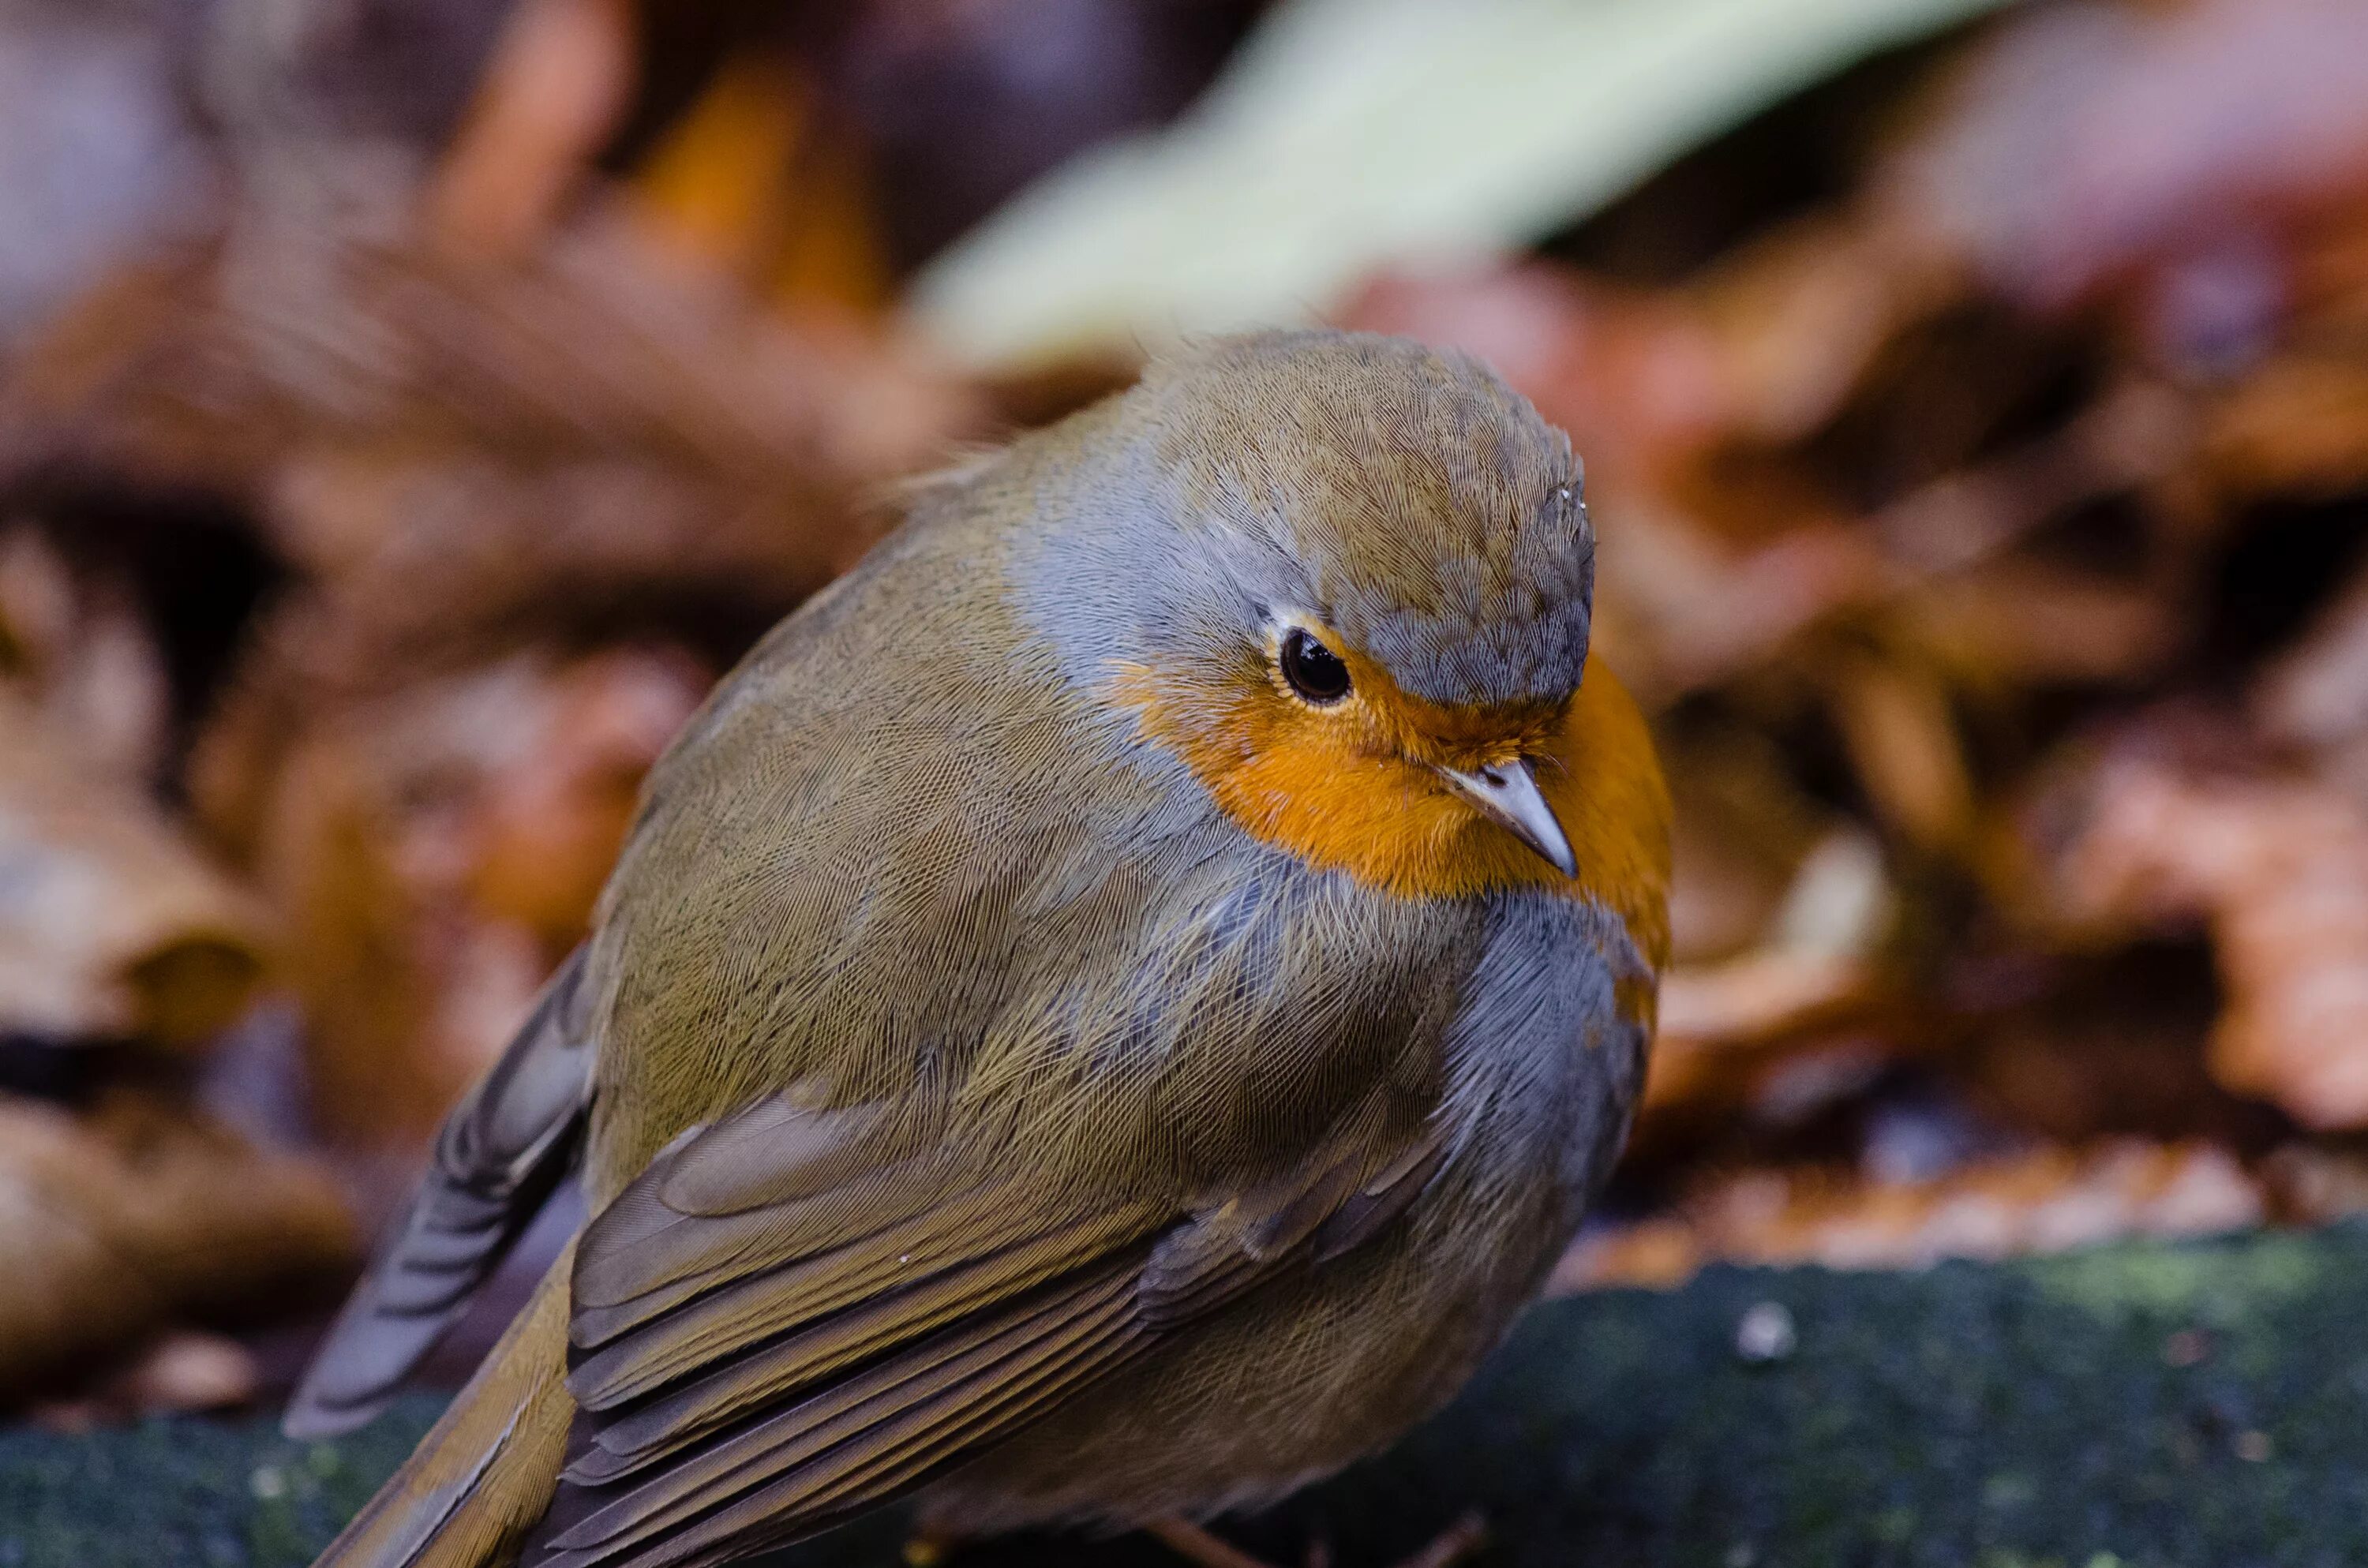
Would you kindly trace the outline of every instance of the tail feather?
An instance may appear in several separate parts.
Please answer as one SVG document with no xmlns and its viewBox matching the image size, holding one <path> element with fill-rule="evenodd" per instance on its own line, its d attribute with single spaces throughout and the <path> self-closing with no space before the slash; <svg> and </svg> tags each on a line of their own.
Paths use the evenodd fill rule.
<svg viewBox="0 0 2368 1568">
<path fill-rule="evenodd" d="M 332 1326 L 283 1418 L 283 1431 L 299 1439 L 337 1435 L 363 1425 L 378 1413 L 465 1311 L 560 1183 L 576 1156 L 585 1129 L 592 1055 L 584 951 L 580 949 L 555 972 L 534 1010 L 495 1067 L 448 1118 L 413 1205 Z"/>
<path fill-rule="evenodd" d="M 528 1531 L 545 1512 L 563 1466 L 575 1405 L 565 1388 L 569 1276 L 574 1250 L 571 1244 L 547 1272 L 529 1302 L 414 1454 L 319 1558 L 313 1568 L 492 1568 L 512 1562 Z"/>
</svg>

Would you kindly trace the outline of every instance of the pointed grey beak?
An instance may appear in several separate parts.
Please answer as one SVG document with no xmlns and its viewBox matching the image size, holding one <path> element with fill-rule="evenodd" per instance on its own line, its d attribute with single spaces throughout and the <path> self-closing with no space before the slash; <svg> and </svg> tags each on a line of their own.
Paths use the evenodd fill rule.
<svg viewBox="0 0 2368 1568">
<path fill-rule="evenodd" d="M 1565 834 L 1537 786 L 1531 764 L 1525 759 L 1468 770 L 1441 768 L 1441 774 L 1565 876 L 1575 875 L 1575 859 Z"/>
</svg>

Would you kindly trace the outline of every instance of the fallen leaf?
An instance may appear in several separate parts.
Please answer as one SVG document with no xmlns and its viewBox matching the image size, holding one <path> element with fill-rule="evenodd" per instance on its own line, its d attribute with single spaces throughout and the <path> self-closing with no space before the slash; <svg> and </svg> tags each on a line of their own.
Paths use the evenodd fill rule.
<svg viewBox="0 0 2368 1568">
<path fill-rule="evenodd" d="M 199 804 L 244 850 L 259 887 L 290 934 L 289 976 L 305 1006 L 313 1108 L 324 1132 L 347 1147 L 405 1151 L 416 1145 L 506 1043 L 550 970 L 581 937 L 629 824 L 642 777 L 704 693 L 711 672 L 677 650 L 624 646 L 568 658 L 535 653 L 297 710 L 288 728 L 223 729 L 199 774 Z"/>
<path fill-rule="evenodd" d="M 197 1320 L 228 1321 L 286 1310 L 290 1300 L 332 1290 L 354 1262 L 358 1238 L 336 1187 L 315 1166 L 257 1153 L 221 1130 L 150 1100 L 118 1096 L 86 1119 L 44 1105 L 0 1095 L 0 1254 L 9 1264 L 0 1274 L 0 1400 L 11 1403 L 58 1385 L 76 1369 L 132 1348 L 171 1324 Z"/>
<path fill-rule="evenodd" d="M 2143 726 L 2102 756 L 2084 780 L 2082 824 L 2046 864 L 2059 918 L 2089 932 L 2206 926 L 2227 1005 L 2213 1033 L 2209 1058 L 2214 1076 L 2231 1090 L 2272 1101 L 2306 1126 L 2330 1130 L 2368 1124 L 2368 810 L 2345 791 L 2303 775 L 2199 767 L 2148 739 Z"/>
<path fill-rule="evenodd" d="M 2168 363 L 2214 372 L 2245 365 L 2268 348 L 2290 303 L 2297 232 L 2368 188 L 2368 15 L 2347 0 L 2203 0 L 2169 7 L 2088 3 L 2040 8 L 2003 28 L 1942 95 L 1931 126 L 1899 153 L 1882 182 L 1890 200 L 1970 256 L 1991 288 L 2032 312 L 2058 312 L 2118 291 L 2149 351 Z"/>
<path fill-rule="evenodd" d="M 1567 1290 L 1631 1284 L 1667 1287 L 1710 1261 L 1864 1269 L 1921 1267 L 1947 1258 L 1995 1258 L 2064 1251 L 2129 1236 L 2193 1236 L 2247 1228 L 2261 1222 L 2265 1203 L 2260 1184 L 2226 1151 L 2206 1144 L 2154 1144 L 2122 1139 L 2080 1149 L 2050 1146 L 2021 1156 L 1979 1163 L 1931 1182 L 1884 1182 L 1829 1168 L 1754 1170 L 1706 1181 L 1679 1202 L 1677 1217 L 1652 1221 L 1633 1238 L 1616 1228 L 1583 1240 L 1555 1272 L 1554 1288 Z"/>
<path fill-rule="evenodd" d="M 17 700 L 0 692 L 0 1031 L 64 1043 L 130 1039 L 192 1048 L 232 1022 L 247 1004 L 266 963 L 265 918 L 259 906 L 168 824 L 129 784 L 114 780 Z"/>
<path fill-rule="evenodd" d="M 438 241 L 484 255 L 516 257 L 530 255 L 556 224 L 564 199 L 575 191 L 631 105 L 635 62 L 634 17 L 626 0 L 518 0 L 511 6 L 469 108 L 422 196 L 427 229 Z"/>
<path fill-rule="evenodd" d="M 632 214 L 657 246 L 712 274 L 729 278 L 770 298 L 795 315 L 820 310 L 876 317 L 888 304 L 891 278 L 860 153 L 847 127 L 831 114 L 812 74 L 781 53 L 769 51 L 726 62 L 716 79 L 636 172 Z"/>
</svg>

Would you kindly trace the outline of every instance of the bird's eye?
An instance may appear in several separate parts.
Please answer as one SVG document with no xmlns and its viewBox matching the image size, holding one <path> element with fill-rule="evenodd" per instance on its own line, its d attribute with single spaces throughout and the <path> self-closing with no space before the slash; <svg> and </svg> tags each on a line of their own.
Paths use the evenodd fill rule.
<svg viewBox="0 0 2368 1568">
<path fill-rule="evenodd" d="M 1294 627 L 1284 635 L 1279 653 L 1279 665 L 1292 689 L 1309 703 L 1327 706 L 1346 697 L 1350 689 L 1350 674 L 1342 660 L 1309 631 Z"/>
</svg>

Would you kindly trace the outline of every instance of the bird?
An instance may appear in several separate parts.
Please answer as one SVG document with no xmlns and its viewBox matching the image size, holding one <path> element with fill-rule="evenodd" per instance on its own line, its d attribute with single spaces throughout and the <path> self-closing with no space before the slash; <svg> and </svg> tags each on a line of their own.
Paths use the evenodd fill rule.
<svg viewBox="0 0 2368 1568">
<path fill-rule="evenodd" d="M 418 1449 L 319 1559 L 324 1568 L 706 1568 L 911 1498 L 924 1540 L 952 1541 L 1030 1527 L 1149 1528 L 1190 1551 L 1217 1515 L 1267 1503 L 1381 1448 L 1451 1398 L 1540 1288 L 1613 1164 L 1638 1101 L 1668 946 L 1669 802 L 1645 719 L 1590 644 L 1597 541 L 1569 438 L 1478 360 L 1392 337 L 1309 328 L 1201 339 L 1156 358 L 1128 390 L 915 484 L 895 531 L 757 642 L 656 763 L 590 928 L 497 1063 L 449 1117 L 417 1193 L 329 1333 L 284 1422 L 300 1436 L 350 1429 L 385 1404 L 570 1171 L 590 1215 Z"/>
</svg>

